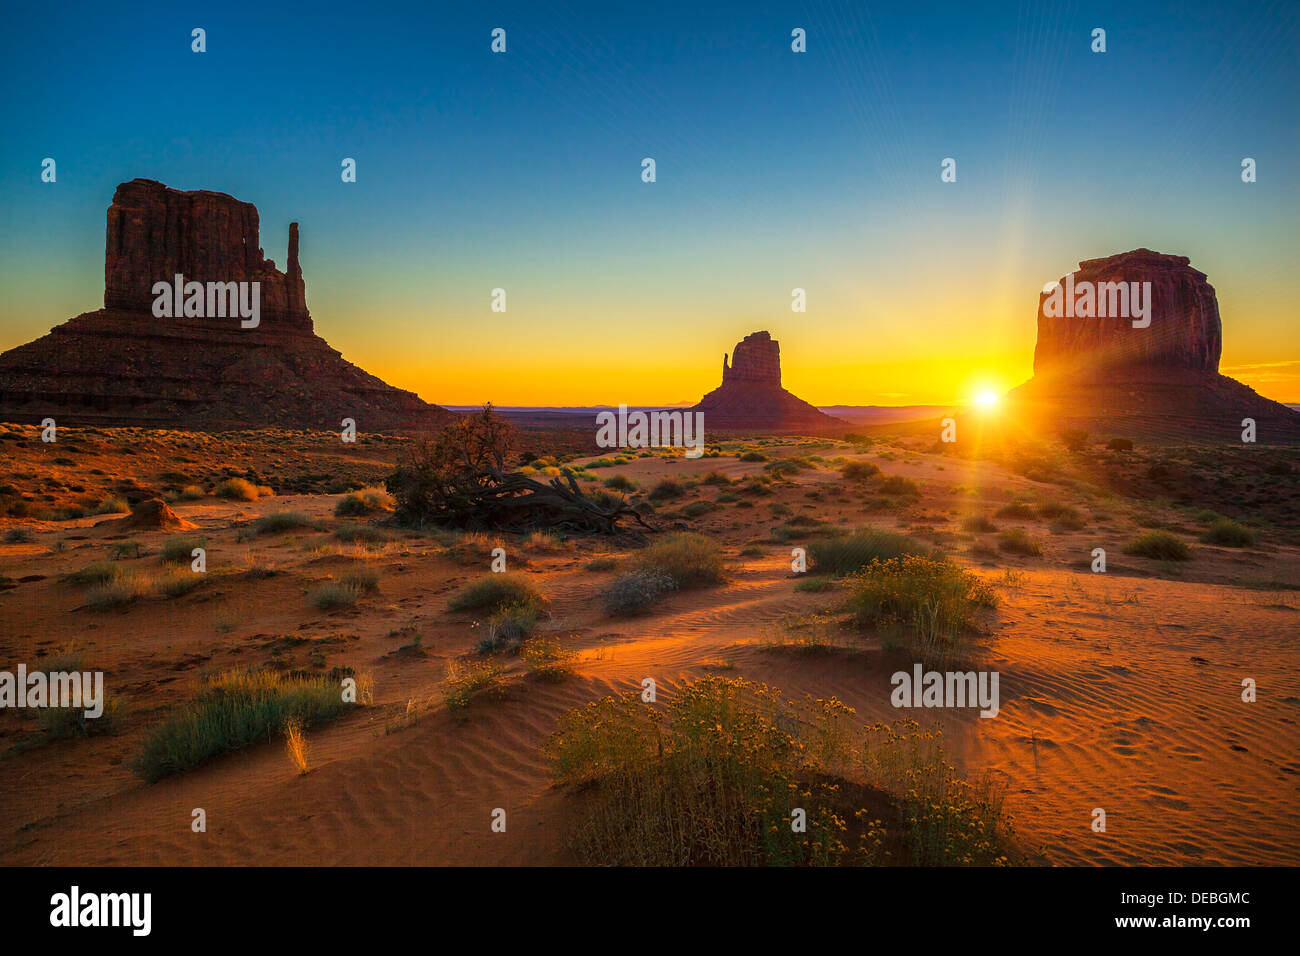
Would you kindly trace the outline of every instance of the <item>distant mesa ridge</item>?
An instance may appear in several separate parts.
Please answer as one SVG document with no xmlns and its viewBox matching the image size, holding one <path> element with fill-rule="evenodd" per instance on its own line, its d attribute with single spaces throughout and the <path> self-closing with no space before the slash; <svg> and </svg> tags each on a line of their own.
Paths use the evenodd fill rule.
<svg viewBox="0 0 1300 956">
<path fill-rule="evenodd" d="M 0 354 L 0 418 L 20 421 L 53 417 L 57 422 L 185 428 L 281 427 L 339 429 L 343 417 L 354 418 L 359 430 L 422 428 L 450 421 L 453 414 L 390 385 L 350 363 L 313 331 L 299 259 L 299 224 L 290 224 L 286 272 L 280 272 L 260 247 L 257 207 L 219 192 L 174 190 L 152 180 L 136 179 L 118 186 L 107 213 L 104 308 L 72 318 L 37 340 Z M 153 284 L 181 274 L 187 282 L 259 282 L 260 325 L 242 329 L 239 317 L 155 318 Z"/>
<path fill-rule="evenodd" d="M 780 354 L 779 343 L 766 331 L 758 331 L 745 336 L 735 347 L 730 364 L 724 352 L 721 385 L 707 394 L 690 410 L 704 413 L 705 428 L 739 428 L 778 431 L 827 429 L 845 424 L 790 393 L 781 386 Z"/>
<path fill-rule="evenodd" d="M 1149 326 L 1135 329 L 1132 315 L 1085 316 L 1061 314 L 1057 307 L 1047 308 L 1050 289 L 1040 293 L 1033 378 L 1007 394 L 1010 409 L 1049 419 L 1057 427 L 1080 427 L 1102 433 L 1155 439 L 1241 441 L 1242 420 L 1255 419 L 1259 443 L 1294 443 L 1300 441 L 1300 412 L 1263 397 L 1245 385 L 1218 372 L 1224 334 L 1215 291 L 1205 274 L 1191 267 L 1189 259 L 1141 248 L 1111 256 L 1079 262 L 1079 269 L 1059 282 L 1081 289 L 1083 283 L 1150 283 Z"/>
</svg>

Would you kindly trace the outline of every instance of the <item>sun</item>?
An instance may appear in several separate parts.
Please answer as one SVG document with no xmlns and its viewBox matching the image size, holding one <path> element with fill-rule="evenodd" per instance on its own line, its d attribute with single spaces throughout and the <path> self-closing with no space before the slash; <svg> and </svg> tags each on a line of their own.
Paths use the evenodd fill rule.
<svg viewBox="0 0 1300 956">
<path fill-rule="evenodd" d="M 975 398 L 975 402 L 980 405 L 986 407 L 994 406 L 998 402 L 999 398 L 998 394 L 990 389 L 983 389 L 976 394 Z"/>
</svg>

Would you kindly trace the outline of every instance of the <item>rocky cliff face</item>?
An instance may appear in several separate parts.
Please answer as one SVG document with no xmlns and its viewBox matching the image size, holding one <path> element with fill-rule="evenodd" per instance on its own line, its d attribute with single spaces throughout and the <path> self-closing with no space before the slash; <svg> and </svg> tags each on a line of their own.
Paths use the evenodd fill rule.
<svg viewBox="0 0 1300 956">
<path fill-rule="evenodd" d="M 1215 292 L 1204 274 L 1190 267 L 1188 257 L 1161 254 L 1142 248 L 1104 258 L 1081 262 L 1078 271 L 1061 279 L 1055 288 L 1040 293 L 1037 342 L 1034 363 L 1035 375 L 1066 376 L 1078 379 L 1109 380 L 1139 380 L 1162 376 L 1167 369 L 1217 372 L 1222 343 L 1222 330 Z"/>
<path fill-rule="evenodd" d="M 1244 418 L 1255 420 L 1260 444 L 1300 442 L 1300 413 L 1261 396 L 1243 384 L 1218 373 L 1223 331 L 1215 291 L 1204 274 L 1190 267 L 1188 258 L 1139 249 L 1104 258 L 1080 262 L 1079 270 L 1040 294 L 1033 379 L 1007 394 L 1007 411 L 1023 424 L 1033 422 L 1046 432 L 1076 427 L 1098 434 L 1122 435 L 1144 440 L 1185 442 L 1214 441 L 1240 443 Z M 1122 301 L 1121 282 L 1129 292 L 1127 315 L 1112 306 Z M 1136 287 L 1144 315 L 1136 315 L 1132 295 Z M 1149 283 L 1149 302 L 1142 284 Z"/>
<path fill-rule="evenodd" d="M 305 288 L 298 260 L 298 223 L 290 224 L 287 274 L 277 270 L 274 261 L 265 258 L 259 243 L 259 215 L 255 206 L 225 194 L 203 190 L 179 191 L 152 180 L 136 179 L 118 186 L 107 216 L 104 308 L 149 313 L 154 299 L 152 285 L 159 281 L 171 282 L 176 274 L 182 274 L 186 281 L 260 282 L 261 314 L 289 326 L 310 331 L 312 326 L 305 299 Z"/>
<path fill-rule="evenodd" d="M 725 352 L 723 358 L 723 383 L 744 381 L 781 388 L 781 380 L 779 343 L 772 339 L 768 331 L 760 331 L 749 334 L 735 346 L 733 362 L 729 368 Z"/>
<path fill-rule="evenodd" d="M 844 425 L 781 387 L 779 343 L 765 330 L 748 334 L 735 348 L 730 366 L 724 353 L 721 386 L 708 393 L 691 411 L 703 412 L 705 429 L 731 428 L 772 431 L 819 430 Z"/>
<path fill-rule="evenodd" d="M 105 264 L 105 308 L 70 319 L 41 338 L 0 355 L 0 419 L 26 421 L 51 416 L 61 423 L 90 423 L 203 429 L 257 426 L 338 429 L 343 418 L 354 418 L 359 431 L 425 428 L 452 420 L 453 414 L 387 384 L 347 361 L 313 331 L 298 254 L 298 224 L 290 224 L 287 271 L 280 273 L 260 249 L 258 212 L 253 205 L 213 191 L 182 192 L 139 178 L 119 186 L 108 210 Z M 260 282 L 260 324 L 248 329 L 232 318 L 154 317 L 152 284 L 172 281 L 179 272 L 187 282 Z"/>
</svg>

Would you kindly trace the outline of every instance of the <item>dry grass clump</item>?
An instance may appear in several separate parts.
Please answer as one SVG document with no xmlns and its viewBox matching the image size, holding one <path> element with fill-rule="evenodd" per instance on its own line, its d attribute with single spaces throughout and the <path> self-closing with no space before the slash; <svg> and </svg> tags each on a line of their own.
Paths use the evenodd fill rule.
<svg viewBox="0 0 1300 956">
<path fill-rule="evenodd" d="M 318 609 L 328 611 L 355 605 L 365 595 L 378 589 L 379 574 L 371 569 L 359 569 L 345 574 L 337 581 L 328 582 L 312 590 L 308 596 L 309 603 Z"/>
<path fill-rule="evenodd" d="M 213 493 L 218 497 L 230 500 L 245 501 L 256 501 L 260 495 L 257 487 L 247 480 L 239 478 L 229 478 L 218 484 Z"/>
<path fill-rule="evenodd" d="M 253 522 L 253 532 L 259 535 L 279 533 L 295 530 L 315 528 L 315 524 L 307 514 L 299 511 L 276 511 L 262 517 Z"/>
<path fill-rule="evenodd" d="M 840 467 L 841 475 L 847 480 L 858 482 L 866 481 L 880 474 L 880 468 L 873 463 L 862 461 L 848 461 Z"/>
<path fill-rule="evenodd" d="M 359 516 L 382 512 L 393 511 L 395 504 L 393 497 L 385 488 L 370 486 L 349 493 L 337 503 L 334 513 L 338 516 Z"/>
<path fill-rule="evenodd" d="M 655 484 L 647 496 L 652 502 L 659 502 L 679 498 L 685 493 L 685 489 L 681 483 L 670 479 L 664 479 Z"/>
<path fill-rule="evenodd" d="M 1250 547 L 1255 545 L 1257 538 L 1256 533 L 1251 529 L 1239 523 L 1226 518 L 1217 518 L 1199 538 L 1203 542 L 1229 547 Z"/>
<path fill-rule="evenodd" d="M 875 528 L 865 528 L 846 534 L 837 534 L 812 540 L 808 546 L 809 572 L 839 576 L 855 572 L 878 560 L 884 560 L 908 555 L 927 554 L 934 550 L 908 535 Z"/>
<path fill-rule="evenodd" d="M 162 558 L 165 563 L 180 564 L 186 564 L 192 561 L 194 550 L 205 546 L 205 542 L 201 539 L 181 536 L 170 536 L 164 543 L 162 550 Z"/>
<path fill-rule="evenodd" d="M 203 580 L 202 574 L 186 569 L 174 569 L 160 575 L 154 579 L 154 586 L 159 593 L 169 598 L 179 597 L 190 592 L 201 584 Z"/>
<path fill-rule="evenodd" d="M 615 616 L 629 616 L 645 612 L 659 598 L 675 588 L 672 577 L 665 572 L 646 568 L 641 568 L 619 576 L 601 595 L 606 613 Z"/>
<path fill-rule="evenodd" d="M 302 776 L 309 772 L 307 756 L 308 749 L 302 731 L 301 721 L 295 717 L 291 717 L 286 722 L 284 730 L 288 755 Z"/>
<path fill-rule="evenodd" d="M 976 632 L 979 611 L 997 606 L 997 597 L 992 588 L 975 575 L 944 559 L 916 555 L 873 562 L 846 581 L 847 606 L 858 628 L 882 628 L 890 642 L 907 649 L 928 666 L 942 667 L 947 664 L 963 662 L 974 655 L 975 648 L 968 638 Z"/>
<path fill-rule="evenodd" d="M 174 709 L 164 722 L 150 731 L 132 768 L 149 783 L 193 767 L 226 752 L 230 752 L 273 737 L 293 719 L 302 729 L 335 718 L 351 705 L 343 702 L 340 684 L 323 677 L 291 676 L 272 671 L 229 670 L 199 680 L 192 699 Z"/>
<path fill-rule="evenodd" d="M 1031 556 L 1041 556 L 1042 548 L 1040 543 L 1021 529 L 1009 529 L 1004 531 L 999 535 L 998 548 L 1005 552 Z"/>
<path fill-rule="evenodd" d="M 565 542 L 556 534 L 541 530 L 534 530 L 524 540 L 524 546 L 529 549 L 546 552 L 553 552 L 565 549 Z"/>
<path fill-rule="evenodd" d="M 529 597 L 516 603 L 504 606 L 493 612 L 488 621 L 488 636 L 480 642 L 478 650 L 483 654 L 501 650 L 516 650 L 524 640 L 533 634 L 541 620 L 543 609 L 539 602 Z"/>
<path fill-rule="evenodd" d="M 453 611 L 480 610 L 494 612 L 508 606 L 529 603 L 542 607 L 547 603 L 545 596 L 525 575 L 508 572 L 488 574 L 465 588 L 452 598 L 448 608 Z"/>
<path fill-rule="evenodd" d="M 1024 502 L 1012 502 L 999 509 L 996 513 L 996 517 L 1007 519 L 1033 520 L 1038 514 L 1031 503 Z"/>
<path fill-rule="evenodd" d="M 922 489 L 919 483 L 905 476 L 893 475 L 882 479 L 878 486 L 879 491 L 885 494 L 918 497 L 922 494 Z"/>
<path fill-rule="evenodd" d="M 1150 531 L 1130 540 L 1123 549 L 1126 553 L 1159 560 L 1172 561 L 1183 561 L 1192 559 L 1192 553 L 1188 544 L 1174 534 L 1164 531 Z"/>
<path fill-rule="evenodd" d="M 855 712 L 835 699 L 792 702 L 764 684 L 712 675 L 685 683 L 667 704 L 644 704 L 637 693 L 601 699 L 567 714 L 548 749 L 556 776 L 581 802 L 580 817 L 569 839 L 582 861 L 602 865 L 682 866 L 773 865 L 853 865 L 908 862 L 994 864 L 1006 861 L 1000 847 L 1010 837 L 998 803 L 984 788 L 964 786 L 928 746 L 906 746 L 917 732 L 907 727 L 881 745 L 855 725 Z"/>
<path fill-rule="evenodd" d="M 961 526 L 963 530 L 969 533 L 989 533 L 997 530 L 996 526 L 987 516 L 981 515 L 974 515 L 963 519 Z"/>
<path fill-rule="evenodd" d="M 721 549 L 715 542 L 699 534 L 685 532 L 668 535 L 648 547 L 637 556 L 634 562 L 636 568 L 665 575 L 670 579 L 674 588 L 692 588 L 720 584 L 724 579 Z"/>
</svg>

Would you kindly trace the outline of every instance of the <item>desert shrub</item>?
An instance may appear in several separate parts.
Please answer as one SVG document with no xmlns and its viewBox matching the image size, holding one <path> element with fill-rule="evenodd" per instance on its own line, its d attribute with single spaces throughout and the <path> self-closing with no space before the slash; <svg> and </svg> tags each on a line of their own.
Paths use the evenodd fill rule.
<svg viewBox="0 0 1300 956">
<path fill-rule="evenodd" d="M 798 581 L 795 586 L 795 591 L 804 592 L 819 593 L 834 589 L 835 585 L 829 578 L 821 577 L 811 577 Z"/>
<path fill-rule="evenodd" d="M 533 637 L 523 643 L 520 653 L 526 674 L 538 680 L 549 682 L 559 681 L 571 675 L 574 670 L 575 655 L 562 647 L 558 640 L 539 637 Z"/>
<path fill-rule="evenodd" d="M 850 850 L 842 841 L 844 818 L 852 818 L 855 811 L 830 804 L 844 793 L 822 777 L 823 767 L 815 760 L 824 753 L 833 760 L 833 745 L 816 746 L 827 739 L 843 736 L 840 726 L 853 712 L 835 700 L 810 702 L 799 711 L 766 685 L 711 676 L 686 683 L 663 708 L 643 705 L 637 694 L 600 699 L 567 715 L 549 749 L 556 775 L 562 783 L 583 786 L 588 794 L 583 814 L 570 839 L 581 860 L 593 864 L 669 866 L 858 863 L 875 859 L 875 831 L 864 825 L 854 832 L 863 839 Z M 794 833 L 788 817 L 796 794 L 810 798 L 807 833 Z M 807 743 L 796 737 L 793 728 L 806 726 Z M 880 799 L 871 808 L 874 817 L 889 804 Z"/>
<path fill-rule="evenodd" d="M 848 595 L 847 606 L 857 626 L 863 628 L 884 628 L 902 639 L 924 664 L 936 666 L 966 659 L 971 653 L 965 638 L 975 630 L 978 610 L 995 606 L 998 600 L 992 589 L 977 576 L 942 558 L 913 555 L 872 562 L 845 582 Z"/>
<path fill-rule="evenodd" d="M 326 582 L 310 591 L 308 595 L 309 603 L 317 609 L 327 611 L 355 605 L 366 594 L 378 589 L 378 574 L 371 569 L 360 569 L 345 574 L 337 581 Z"/>
<path fill-rule="evenodd" d="M 1008 853 L 1013 840 L 1011 824 L 1003 809 L 1005 789 L 986 776 L 970 782 L 960 777 L 943 750 L 940 729 L 924 730 L 913 720 L 869 727 L 864 765 L 867 781 L 898 795 L 897 820 L 901 821 L 908 864 L 915 866 L 1003 866 L 1009 864 Z"/>
<path fill-rule="evenodd" d="M 1041 544 L 1021 529 L 1009 529 L 1002 532 L 999 536 L 998 546 L 1000 550 L 1005 552 L 1030 556 L 1040 556 L 1042 552 Z"/>
<path fill-rule="evenodd" d="M 124 606 L 141 597 L 147 592 L 149 581 L 128 572 L 125 572 L 110 579 L 92 585 L 86 590 L 85 599 L 88 606 L 99 609 Z"/>
<path fill-rule="evenodd" d="M 1106 447 L 1110 450 L 1120 452 L 1129 452 L 1133 450 L 1134 446 L 1133 442 L 1129 439 L 1116 437 L 1109 440 Z"/>
<path fill-rule="evenodd" d="M 666 574 L 676 588 L 693 588 L 721 583 L 723 579 L 722 555 L 719 546 L 707 537 L 693 533 L 676 533 L 664 537 L 645 549 L 636 557 L 635 564 L 637 568 Z"/>
<path fill-rule="evenodd" d="M 1040 517 L 1050 520 L 1054 531 L 1069 530 L 1079 530 L 1085 527 L 1086 520 L 1080 511 L 1073 507 L 1059 502 L 1049 501 L 1039 505 L 1037 510 Z"/>
<path fill-rule="evenodd" d="M 257 500 L 259 496 L 256 486 L 244 479 L 238 478 L 229 478 L 218 484 L 214 492 L 217 497 L 230 500 L 253 501 Z"/>
<path fill-rule="evenodd" d="M 501 573 L 490 573 L 460 591 L 450 602 L 449 609 L 453 611 L 478 610 L 494 612 L 508 606 L 529 602 L 542 606 L 546 603 L 546 599 L 533 583 L 524 576 L 516 573 L 505 572 Z"/>
<path fill-rule="evenodd" d="M 526 548 L 538 551 L 553 552 L 565 549 L 565 543 L 558 535 L 546 531 L 538 530 L 532 532 L 525 538 L 523 543 Z"/>
<path fill-rule="evenodd" d="M 866 528 L 847 534 L 839 534 L 815 539 L 808 544 L 809 570 L 813 573 L 841 576 L 860 570 L 875 561 L 911 555 L 929 554 L 931 549 L 910 536 L 880 529 Z"/>
<path fill-rule="evenodd" d="M 349 493 L 337 503 L 334 513 L 338 516 L 360 516 L 382 511 L 391 511 L 394 506 L 393 498 L 385 489 L 377 487 L 367 487 Z"/>
<path fill-rule="evenodd" d="M 681 497 L 686 491 L 680 482 L 669 479 L 664 479 L 655 484 L 647 496 L 652 501 L 659 502 Z"/>
<path fill-rule="evenodd" d="M 1230 547 L 1250 547 L 1256 543 L 1257 536 L 1253 530 L 1230 519 L 1220 518 L 1214 522 L 1201 536 L 1200 540 L 1207 543 Z"/>
<path fill-rule="evenodd" d="M 748 451 L 738 455 L 738 460 L 744 462 L 763 462 L 767 461 L 767 457 L 761 453 L 756 451 Z"/>
<path fill-rule="evenodd" d="M 169 598 L 179 597 L 188 593 L 202 583 L 203 575 L 187 569 L 175 569 L 157 578 L 155 585 L 158 592 Z"/>
<path fill-rule="evenodd" d="M 731 484 L 732 480 L 724 473 L 715 470 L 709 472 L 702 480 L 704 484 L 725 487 Z"/>
<path fill-rule="evenodd" d="M 11 529 L 5 533 L 4 539 L 5 543 L 14 544 L 30 543 L 34 540 L 32 534 L 29 529 L 21 527 L 17 527 Z"/>
<path fill-rule="evenodd" d="M 638 484 L 627 476 L 619 474 L 604 479 L 603 484 L 605 487 L 620 491 L 629 492 L 636 490 Z"/>
<path fill-rule="evenodd" d="M 315 527 L 312 521 L 305 513 L 296 511 L 277 511 L 262 517 L 253 522 L 254 533 L 259 535 L 288 532 L 288 531 Z"/>
<path fill-rule="evenodd" d="M 205 493 L 201 486 L 191 484 L 183 487 L 176 495 L 176 500 L 181 501 L 192 501 L 199 500 L 205 497 Z"/>
<path fill-rule="evenodd" d="M 395 499 L 397 518 L 410 523 L 444 523 L 454 527 L 477 526 L 482 492 L 499 483 L 506 470 L 506 460 L 515 441 L 515 429 L 487 404 L 481 414 L 463 417 L 441 431 L 434 439 L 415 441 L 384 484 Z"/>
<path fill-rule="evenodd" d="M 1060 437 L 1063 444 L 1071 451 L 1079 451 L 1086 447 L 1088 438 L 1088 432 L 1081 429 L 1066 429 L 1061 432 Z"/>
<path fill-rule="evenodd" d="M 497 660 L 489 658 L 465 661 L 452 661 L 448 663 L 444 685 L 445 689 L 444 701 L 449 711 L 455 713 L 463 711 L 474 697 L 484 694 L 499 696 L 504 692 L 504 668 Z"/>
<path fill-rule="evenodd" d="M 480 643 L 479 650 L 485 653 L 498 650 L 518 648 L 521 642 L 533 634 L 542 616 L 542 606 L 536 600 L 526 599 L 519 602 L 504 606 L 493 612 L 488 621 L 488 636 Z"/>
<path fill-rule="evenodd" d="M 193 549 L 205 547 L 205 542 L 201 539 L 188 537 L 170 536 L 164 543 L 162 550 L 162 558 L 164 562 L 175 564 L 189 564 L 192 560 Z"/>
<path fill-rule="evenodd" d="M 347 523 L 341 524 L 333 530 L 333 537 L 345 543 L 382 544 L 388 540 L 387 535 L 375 528 L 364 525 Z"/>
<path fill-rule="evenodd" d="M 1012 502 L 1002 507 L 995 513 L 996 517 L 1007 519 L 1020 519 L 1025 520 L 1034 519 L 1037 515 L 1037 513 L 1031 504 L 1024 502 Z"/>
<path fill-rule="evenodd" d="M 613 570 L 618 567 L 619 562 L 616 558 L 610 557 L 598 557 L 587 562 L 584 566 L 585 570 L 593 572 L 603 572 Z"/>
<path fill-rule="evenodd" d="M 319 610 L 328 611 L 354 606 L 365 592 L 360 588 L 346 585 L 341 582 L 328 582 L 311 590 L 308 594 L 308 600 L 311 605 Z"/>
<path fill-rule="evenodd" d="M 277 673 L 234 670 L 223 672 L 200 681 L 191 700 L 173 711 L 162 724 L 149 731 L 141 752 L 132 765 L 135 771 L 150 783 L 196 766 L 223 753 L 238 750 L 276 735 L 290 719 L 305 727 L 335 718 L 350 705 L 344 703 L 338 681 Z"/>
<path fill-rule="evenodd" d="M 847 480 L 860 482 L 868 480 L 880 474 L 880 468 L 873 463 L 862 461 L 851 461 L 844 464 L 840 469 L 843 477 Z"/>
<path fill-rule="evenodd" d="M 98 515 L 118 513 L 125 513 L 130 511 L 130 507 L 124 498 L 117 497 L 109 497 L 100 501 L 93 510 L 92 514 Z"/>
<path fill-rule="evenodd" d="M 878 486 L 881 492 L 887 494 L 911 496 L 920 496 L 921 488 L 917 482 L 904 476 L 893 475 L 883 479 Z"/>
<path fill-rule="evenodd" d="M 987 533 L 996 531 L 997 527 L 987 516 L 979 515 L 966 517 L 962 522 L 961 526 L 963 530 L 972 533 Z"/>
<path fill-rule="evenodd" d="M 1130 540 L 1124 547 L 1125 553 L 1159 560 L 1182 561 L 1191 559 L 1192 555 L 1189 545 L 1174 534 L 1164 531 L 1150 531 Z"/>
<path fill-rule="evenodd" d="M 764 470 L 776 477 L 783 477 L 797 473 L 803 465 L 796 460 L 787 458 L 774 460 L 765 465 Z"/>
<path fill-rule="evenodd" d="M 662 595 L 674 589 L 673 579 L 665 572 L 645 569 L 638 569 L 618 577 L 602 594 L 602 600 L 606 613 L 615 616 L 630 616 L 646 610 Z"/>
<path fill-rule="evenodd" d="M 111 733 L 117 728 L 121 706 L 118 700 L 104 700 L 102 713 L 97 717 L 86 717 L 86 706 L 74 706 L 64 707 L 50 706 L 41 708 L 38 717 L 38 728 L 48 739 L 63 739 L 80 736 L 85 737 Z M 47 668 L 51 672 L 57 668 Z"/>
<path fill-rule="evenodd" d="M 718 506 L 714 502 L 708 501 L 696 501 L 688 504 L 681 509 L 682 515 L 688 518 L 696 518 L 716 510 Z"/>
<path fill-rule="evenodd" d="M 65 580 L 79 585 L 101 584 L 128 574 L 127 570 L 117 563 L 108 561 L 97 561 L 83 568 L 65 575 Z"/>
<path fill-rule="evenodd" d="M 125 541 L 114 542 L 112 546 L 112 557 L 115 561 L 130 557 L 140 557 L 142 552 L 142 546 L 140 542 L 135 540 L 123 540 Z"/>
</svg>

